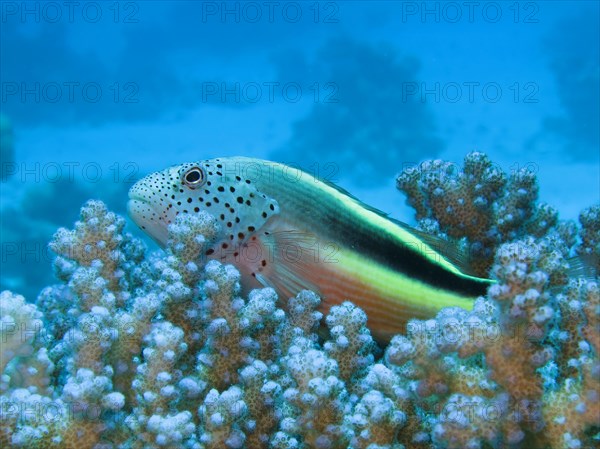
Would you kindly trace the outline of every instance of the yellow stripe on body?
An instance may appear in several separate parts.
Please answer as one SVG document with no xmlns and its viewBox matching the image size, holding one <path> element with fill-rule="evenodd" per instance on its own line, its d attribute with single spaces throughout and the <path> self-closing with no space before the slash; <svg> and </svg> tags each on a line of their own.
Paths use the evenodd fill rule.
<svg viewBox="0 0 600 449">
<path fill-rule="evenodd" d="M 306 272 L 310 282 L 319 286 L 324 303 L 323 312 L 327 313 L 330 307 L 348 299 L 366 311 L 368 318 L 368 325 L 375 337 L 381 340 L 386 340 L 396 333 L 404 332 L 406 322 L 411 318 L 425 319 L 432 318 L 442 307 L 457 306 L 468 310 L 472 308 L 474 299 L 462 296 L 430 286 L 389 269 L 374 261 L 366 259 L 359 254 L 342 248 L 336 255 L 337 263 L 321 263 L 314 266 L 312 270 Z"/>
</svg>

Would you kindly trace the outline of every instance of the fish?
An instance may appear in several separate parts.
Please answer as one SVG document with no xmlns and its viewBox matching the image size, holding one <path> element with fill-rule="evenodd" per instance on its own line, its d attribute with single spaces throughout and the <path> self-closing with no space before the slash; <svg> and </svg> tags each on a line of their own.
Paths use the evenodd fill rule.
<svg viewBox="0 0 600 449">
<path fill-rule="evenodd" d="M 225 157 L 180 164 L 150 174 L 135 183 L 129 191 L 128 212 L 133 221 L 164 249 L 168 240 L 168 227 L 178 214 L 211 213 L 221 226 L 217 237 L 204 256 L 235 265 L 241 273 L 241 283 L 244 290 L 267 287 L 274 288 L 283 302 L 303 290 L 312 290 L 321 297 L 320 311 L 326 315 L 333 306 L 349 300 L 366 311 L 370 332 L 378 342 L 387 342 L 395 335 L 405 331 L 409 319 L 431 319 L 441 308 L 455 306 L 470 310 L 478 296 L 483 295 L 493 281 L 471 274 L 455 244 L 424 233 L 365 204 L 335 184 L 293 166 L 249 157 Z"/>
</svg>

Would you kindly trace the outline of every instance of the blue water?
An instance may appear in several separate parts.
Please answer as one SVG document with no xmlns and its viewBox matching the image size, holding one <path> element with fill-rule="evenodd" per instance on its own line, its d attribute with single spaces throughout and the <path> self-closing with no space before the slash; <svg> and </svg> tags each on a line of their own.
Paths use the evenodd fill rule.
<svg viewBox="0 0 600 449">
<path fill-rule="evenodd" d="M 9 288 L 33 300 L 40 288 L 52 282 L 51 256 L 44 246 L 59 226 L 71 227 L 85 199 L 102 198 L 112 210 L 124 213 L 128 187 L 144 174 L 180 162 L 227 155 L 244 155 L 296 163 L 345 187 L 366 202 L 410 223 L 413 214 L 394 187 L 394 175 L 405 167 L 429 158 L 444 158 L 460 163 L 467 151 L 484 151 L 507 172 L 527 165 L 539 175 L 541 199 L 559 208 L 562 218 L 575 219 L 582 208 L 600 201 L 599 108 L 599 2 L 481 2 L 285 2 L 21 2 L 1 1 L 0 42 L 1 112 L 7 125 L 3 134 L 1 211 L 2 269 L 0 289 Z"/>
</svg>

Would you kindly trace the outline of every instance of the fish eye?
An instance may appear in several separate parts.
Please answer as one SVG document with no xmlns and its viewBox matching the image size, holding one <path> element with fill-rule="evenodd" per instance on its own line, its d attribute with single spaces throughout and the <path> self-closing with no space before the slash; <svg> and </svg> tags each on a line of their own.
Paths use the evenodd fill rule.
<svg viewBox="0 0 600 449">
<path fill-rule="evenodd" d="M 182 180 L 184 184 L 191 188 L 196 188 L 204 184 L 206 177 L 204 171 L 199 167 L 192 167 L 183 174 Z"/>
</svg>

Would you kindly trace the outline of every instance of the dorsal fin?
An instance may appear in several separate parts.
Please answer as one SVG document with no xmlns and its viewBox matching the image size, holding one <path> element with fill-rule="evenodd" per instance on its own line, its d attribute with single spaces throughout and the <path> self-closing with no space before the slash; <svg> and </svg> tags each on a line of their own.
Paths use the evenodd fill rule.
<svg viewBox="0 0 600 449">
<path fill-rule="evenodd" d="M 328 180 L 320 179 L 320 181 L 329 187 L 335 190 L 351 199 L 365 209 L 370 211 L 386 219 L 390 219 L 389 214 L 384 212 L 379 209 L 365 203 L 342 187 L 339 186 Z"/>
<path fill-rule="evenodd" d="M 461 247 L 460 243 L 454 239 L 447 239 L 427 233 L 427 232 L 414 228 L 400 221 L 388 217 L 389 220 L 415 235 L 431 247 L 463 273 L 469 275 L 479 277 L 478 275 L 469 264 L 469 257 L 468 250 Z"/>
</svg>

